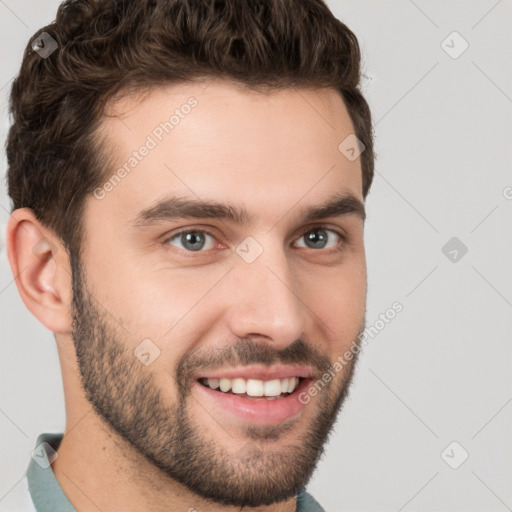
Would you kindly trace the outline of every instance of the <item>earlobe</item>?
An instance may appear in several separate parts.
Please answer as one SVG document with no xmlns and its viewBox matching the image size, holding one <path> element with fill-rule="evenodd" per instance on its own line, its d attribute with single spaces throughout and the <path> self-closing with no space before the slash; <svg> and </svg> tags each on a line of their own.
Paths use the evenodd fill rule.
<svg viewBox="0 0 512 512">
<path fill-rule="evenodd" d="M 7 228 L 7 251 L 10 264 L 19 293 L 26 306 L 39 321 L 54 333 L 66 333 L 70 331 L 69 308 L 69 303 L 71 280 L 66 252 L 58 238 L 38 221 L 32 211 L 26 207 L 14 211 L 10 216 Z"/>
</svg>

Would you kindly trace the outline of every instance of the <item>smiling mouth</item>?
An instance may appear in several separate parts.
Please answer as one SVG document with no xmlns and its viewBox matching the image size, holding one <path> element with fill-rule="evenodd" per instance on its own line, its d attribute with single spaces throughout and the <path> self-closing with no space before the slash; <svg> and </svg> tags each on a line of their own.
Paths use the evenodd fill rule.
<svg viewBox="0 0 512 512">
<path fill-rule="evenodd" d="M 201 385 L 224 394 L 236 395 L 242 398 L 259 401 L 264 400 L 277 400 L 285 398 L 290 395 L 297 389 L 304 378 L 300 377 L 289 377 L 289 378 L 265 380 L 237 378 L 231 379 L 223 378 L 219 379 L 215 378 L 200 378 L 198 381 Z"/>
</svg>

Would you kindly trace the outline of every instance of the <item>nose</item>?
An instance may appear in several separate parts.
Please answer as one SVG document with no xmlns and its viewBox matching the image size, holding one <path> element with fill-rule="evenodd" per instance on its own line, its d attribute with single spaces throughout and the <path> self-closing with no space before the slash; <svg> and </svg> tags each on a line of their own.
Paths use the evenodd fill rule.
<svg viewBox="0 0 512 512">
<path fill-rule="evenodd" d="M 270 344 L 276 349 L 281 350 L 303 336 L 308 318 L 306 300 L 299 295 L 299 283 L 282 248 L 266 249 L 253 263 L 248 263 L 240 258 L 235 265 L 231 273 L 230 309 L 227 316 L 230 330 L 237 337 L 263 341 Z"/>
</svg>

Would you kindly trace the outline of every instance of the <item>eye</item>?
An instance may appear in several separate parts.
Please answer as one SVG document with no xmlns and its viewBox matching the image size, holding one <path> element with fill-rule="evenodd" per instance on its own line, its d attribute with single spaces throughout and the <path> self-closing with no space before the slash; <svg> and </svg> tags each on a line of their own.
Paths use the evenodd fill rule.
<svg viewBox="0 0 512 512">
<path fill-rule="evenodd" d="M 164 243 L 178 248 L 186 253 L 201 252 L 214 248 L 216 239 L 214 235 L 205 230 L 191 229 L 183 230 L 169 237 Z M 334 230 L 326 228 L 325 226 L 320 226 L 309 230 L 302 235 L 298 240 L 304 240 L 306 245 L 296 245 L 296 247 L 303 247 L 311 249 L 326 249 L 335 248 L 335 250 L 341 250 L 339 241 L 344 239 L 343 235 Z"/>
<path fill-rule="evenodd" d="M 171 242 L 176 240 L 181 246 L 178 245 L 177 247 L 186 251 L 193 252 L 198 252 L 205 248 L 209 249 L 213 248 L 214 244 L 212 241 L 209 245 L 207 241 L 209 239 L 215 240 L 212 234 L 205 231 L 199 230 L 184 230 L 174 235 L 165 241 L 174 246 Z"/>
<path fill-rule="evenodd" d="M 317 227 L 308 231 L 301 236 L 299 240 L 305 239 L 306 247 L 312 249 L 327 249 L 339 246 L 339 242 L 344 238 L 341 234 L 333 230 L 322 227 Z M 329 243 L 329 236 L 331 240 Z"/>
</svg>

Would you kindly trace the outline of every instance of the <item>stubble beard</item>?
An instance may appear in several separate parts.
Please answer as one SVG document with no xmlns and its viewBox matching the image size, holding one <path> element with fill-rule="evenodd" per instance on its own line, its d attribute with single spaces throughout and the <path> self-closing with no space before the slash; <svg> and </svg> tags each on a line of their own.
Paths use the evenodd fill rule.
<svg viewBox="0 0 512 512">
<path fill-rule="evenodd" d="M 72 334 L 83 388 L 89 402 L 106 425 L 166 476 L 183 485 L 196 495 L 222 505 L 242 507 L 255 507 L 280 502 L 295 496 L 308 482 L 321 456 L 336 419 L 347 397 L 357 360 L 357 354 L 345 364 L 342 379 L 334 380 L 314 398 L 308 406 L 317 408 L 307 427 L 297 425 L 298 421 L 268 426 L 248 426 L 243 433 L 244 440 L 242 449 L 232 453 L 218 444 L 205 425 L 198 424 L 188 413 L 191 403 L 191 371 L 199 365 L 207 365 L 207 359 L 198 360 L 194 354 L 187 354 L 179 363 L 174 376 L 178 390 L 175 402 L 169 406 L 169 399 L 162 398 L 162 391 L 157 385 L 153 373 L 137 359 L 122 340 L 123 334 L 111 318 L 94 305 L 95 300 L 87 291 L 82 267 L 76 262 L 72 264 L 73 292 L 72 312 L 73 322 Z M 269 364 L 273 362 L 306 363 L 313 358 L 317 368 L 325 371 L 330 364 L 328 359 L 299 339 L 281 353 L 270 347 L 238 340 L 223 359 L 242 361 L 247 364 Z M 287 442 L 280 441 L 290 431 L 296 429 L 296 434 Z M 222 424 L 223 419 L 212 417 L 215 421 Z M 218 361 L 218 353 L 211 360 Z"/>
</svg>

